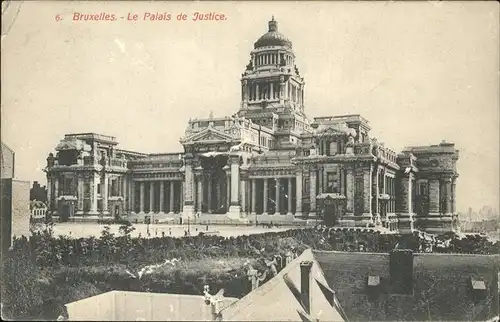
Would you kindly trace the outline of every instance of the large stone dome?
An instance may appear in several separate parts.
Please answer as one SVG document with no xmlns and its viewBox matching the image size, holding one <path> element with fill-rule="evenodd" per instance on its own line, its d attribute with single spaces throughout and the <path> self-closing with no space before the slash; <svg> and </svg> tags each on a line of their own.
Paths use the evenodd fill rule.
<svg viewBox="0 0 500 322">
<path fill-rule="evenodd" d="M 268 32 L 261 36 L 254 44 L 255 49 L 260 47 L 269 46 L 283 46 L 287 47 L 292 48 L 292 42 L 285 36 L 278 31 L 278 24 L 276 20 L 275 22 L 274 17 L 270 20 L 268 24 L 269 28 Z"/>
</svg>

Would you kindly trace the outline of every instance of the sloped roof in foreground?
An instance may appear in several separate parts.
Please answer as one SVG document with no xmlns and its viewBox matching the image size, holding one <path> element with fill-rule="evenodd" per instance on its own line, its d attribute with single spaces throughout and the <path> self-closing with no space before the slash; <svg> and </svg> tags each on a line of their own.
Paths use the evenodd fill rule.
<svg viewBox="0 0 500 322">
<path fill-rule="evenodd" d="M 330 287 L 336 292 L 339 302 L 350 321 L 458 321 L 468 321 L 489 320 L 499 315 L 499 281 L 500 255 L 418 253 L 413 255 L 413 295 L 396 294 L 391 290 L 390 261 L 390 254 L 313 251 L 314 257 L 320 266 Z M 381 291 L 371 295 L 367 286 L 368 276 L 380 276 Z M 475 298 L 470 279 L 484 282 L 486 288 L 484 297 Z"/>
<path fill-rule="evenodd" d="M 223 321 L 230 321 L 344 321 L 338 308 L 333 303 L 333 299 L 329 297 L 328 286 L 322 271 L 315 259 L 311 250 L 306 250 L 297 258 L 291 262 L 273 278 L 245 296 L 222 311 Z M 311 301 L 310 314 L 307 314 L 306 310 L 300 298 L 300 284 L 301 276 L 300 263 L 303 261 L 312 261 L 313 263 L 311 270 L 310 289 Z"/>
</svg>

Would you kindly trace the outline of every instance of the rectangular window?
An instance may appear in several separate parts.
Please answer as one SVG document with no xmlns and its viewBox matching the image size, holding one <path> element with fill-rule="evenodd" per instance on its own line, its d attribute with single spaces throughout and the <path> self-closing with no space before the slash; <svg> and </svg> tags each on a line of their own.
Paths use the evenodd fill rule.
<svg viewBox="0 0 500 322">
<path fill-rule="evenodd" d="M 336 142 L 330 142 L 329 147 L 329 152 L 328 150 L 329 154 L 327 154 L 333 156 L 336 155 L 338 152 L 338 143 Z"/>
</svg>

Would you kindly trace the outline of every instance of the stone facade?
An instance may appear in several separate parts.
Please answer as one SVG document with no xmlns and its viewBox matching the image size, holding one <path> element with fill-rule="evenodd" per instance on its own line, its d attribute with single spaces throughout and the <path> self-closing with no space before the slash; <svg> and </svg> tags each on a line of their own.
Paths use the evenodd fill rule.
<svg viewBox="0 0 500 322">
<path fill-rule="evenodd" d="M 241 78 L 241 106 L 235 114 L 227 117 L 190 119 L 181 142 L 184 152 L 167 154 L 144 154 L 117 149 L 116 138 L 92 133 L 67 135 L 56 148 L 57 155 L 49 154 L 47 170 L 49 208 L 56 214 L 67 217 L 98 214 L 108 216 L 126 214 L 132 218 L 173 214 L 186 219 L 198 214 L 221 215 L 230 220 L 260 223 L 277 223 L 319 220 L 342 226 L 377 226 L 409 233 L 418 227 L 431 232 L 453 231 L 456 214 L 455 198 L 458 152 L 452 143 L 421 147 L 410 147 L 398 154 L 370 135 L 371 125 L 361 115 L 350 115 L 309 118 L 305 115 L 304 80 L 297 67 L 291 41 L 278 31 L 278 25 L 274 18 L 269 23 L 269 31 L 255 42 L 249 62 Z"/>
</svg>

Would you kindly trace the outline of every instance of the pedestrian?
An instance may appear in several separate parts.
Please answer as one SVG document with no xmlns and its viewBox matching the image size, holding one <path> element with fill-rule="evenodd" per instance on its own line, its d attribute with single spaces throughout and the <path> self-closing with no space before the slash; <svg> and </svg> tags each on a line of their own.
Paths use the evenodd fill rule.
<svg viewBox="0 0 500 322">
<path fill-rule="evenodd" d="M 208 231 L 208 225 L 206 225 L 206 231 Z"/>
</svg>

